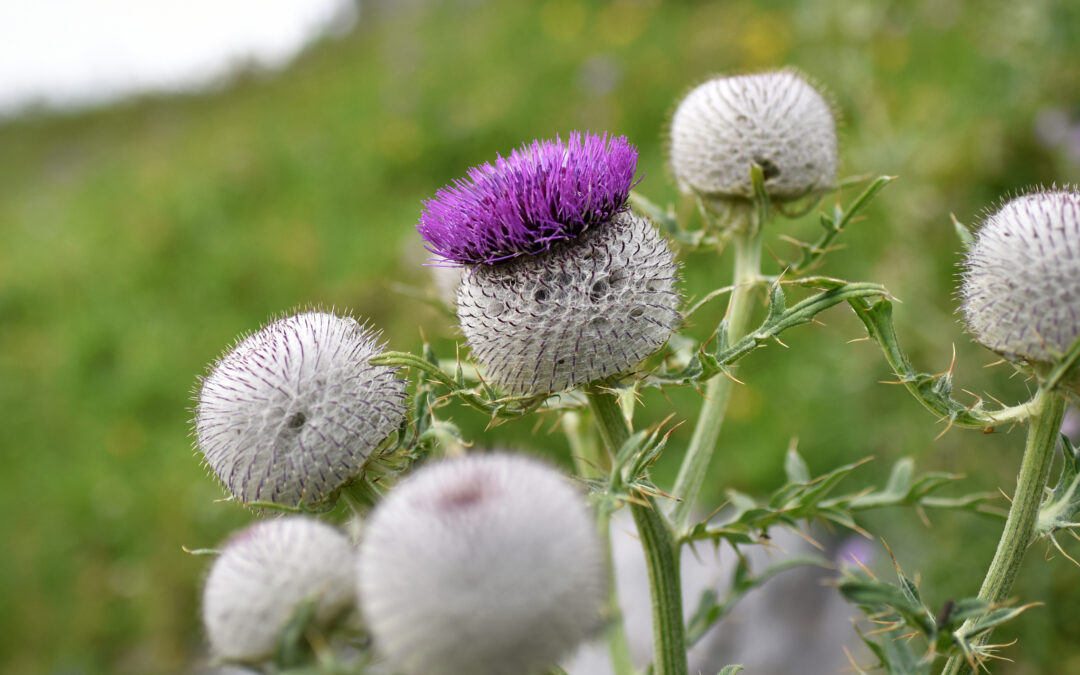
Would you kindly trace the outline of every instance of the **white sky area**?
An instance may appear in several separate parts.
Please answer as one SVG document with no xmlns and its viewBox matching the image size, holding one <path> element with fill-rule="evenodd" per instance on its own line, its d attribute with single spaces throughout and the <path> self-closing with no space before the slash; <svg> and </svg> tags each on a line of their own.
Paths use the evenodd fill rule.
<svg viewBox="0 0 1080 675">
<path fill-rule="evenodd" d="M 255 64 L 266 69 L 280 68 L 298 54 L 310 41 L 326 33 L 347 31 L 356 20 L 357 8 L 352 0 L 0 0 L 0 116 L 15 114 L 30 105 L 44 105 L 51 108 L 87 107 L 106 103 L 134 93 L 194 90 L 212 84 L 239 66 Z"/>
</svg>

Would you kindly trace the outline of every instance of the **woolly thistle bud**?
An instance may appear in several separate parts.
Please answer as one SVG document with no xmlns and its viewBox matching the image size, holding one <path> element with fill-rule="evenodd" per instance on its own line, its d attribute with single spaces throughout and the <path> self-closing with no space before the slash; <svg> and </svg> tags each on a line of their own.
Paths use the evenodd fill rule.
<svg viewBox="0 0 1080 675">
<path fill-rule="evenodd" d="M 235 497 L 244 502 L 265 501 L 289 505 L 320 503 L 357 475 L 377 446 L 403 421 L 405 385 L 392 368 L 369 365 L 369 359 L 381 351 L 376 334 L 352 318 L 312 311 L 281 319 L 245 339 L 221 358 L 201 385 L 195 419 L 197 443 L 209 466 Z"/>
<path fill-rule="evenodd" d="M 545 250 L 558 241 L 574 238 L 593 226 L 603 224 L 625 207 L 636 166 L 637 150 L 624 138 L 575 133 L 565 145 L 561 140 L 537 141 L 512 152 L 508 158 L 499 157 L 494 165 L 484 164 L 469 171 L 467 178 L 442 189 L 427 204 L 417 227 L 434 256 L 461 264 L 491 263 Z"/>
<path fill-rule="evenodd" d="M 969 330 L 978 342 L 1010 359 L 1027 362 L 1040 372 L 1057 362 L 1080 336 L 1080 193 L 1072 189 L 1035 192 L 1015 198 L 989 217 L 979 232 L 963 264 L 962 309 Z M 1071 386 L 1080 392 L 1080 375 L 1073 375 Z"/>
<path fill-rule="evenodd" d="M 359 598 L 365 621 L 392 671 L 412 675 L 522 675 L 553 663 L 597 627 L 605 593 L 601 549 L 586 502 L 563 475 L 535 460 L 507 454 L 471 455 L 426 466 L 399 484 L 372 513 L 359 557 Z"/>
<path fill-rule="evenodd" d="M 628 210 L 615 216 L 612 221 L 542 253 L 491 266 L 477 266 L 464 274 L 458 290 L 458 317 L 474 357 L 486 368 L 485 379 L 509 394 L 520 395 L 554 392 L 632 370 L 639 362 L 660 348 L 680 323 L 679 296 L 675 289 L 676 269 L 669 247 L 651 224 Z"/>
<path fill-rule="evenodd" d="M 819 92 L 794 71 L 767 73 L 713 79 L 695 88 L 680 103 L 671 121 L 670 158 L 672 170 L 683 189 L 721 198 L 749 198 L 754 196 L 749 167 L 755 163 L 762 169 L 766 191 L 773 200 L 782 201 L 797 199 L 814 191 L 830 187 L 834 181 L 838 163 L 835 124 L 832 111 Z"/>
<path fill-rule="evenodd" d="M 206 580 L 203 595 L 203 622 L 214 654 L 225 660 L 254 663 L 273 657 L 283 631 L 303 603 L 313 602 L 312 623 L 321 628 L 327 628 L 355 604 L 355 554 L 345 537 L 332 527 L 310 518 L 296 516 L 258 522 L 236 535 L 227 543 L 214 563 Z"/>
</svg>

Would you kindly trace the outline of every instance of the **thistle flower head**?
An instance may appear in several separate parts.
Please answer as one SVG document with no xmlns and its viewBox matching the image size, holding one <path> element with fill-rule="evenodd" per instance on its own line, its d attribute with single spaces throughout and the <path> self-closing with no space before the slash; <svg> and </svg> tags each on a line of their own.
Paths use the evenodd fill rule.
<svg viewBox="0 0 1080 675">
<path fill-rule="evenodd" d="M 1049 190 L 1030 193 L 1011 200 L 986 220 L 963 264 L 962 309 L 968 329 L 978 342 L 1012 360 L 1024 361 L 1036 366 L 1057 363 L 1080 334 L 1080 192 L 1073 190 Z"/>
<path fill-rule="evenodd" d="M 296 516 L 258 522 L 232 538 L 217 557 L 206 579 L 203 594 L 202 619 L 214 655 L 227 660 L 253 663 L 269 658 L 275 653 L 283 631 L 303 602 L 313 602 L 312 622 L 325 629 L 355 604 L 355 554 L 345 537 L 335 529 L 314 519 Z"/>
<path fill-rule="evenodd" d="M 405 415 L 405 385 L 390 367 L 372 366 L 368 360 L 381 351 L 376 335 L 352 318 L 311 311 L 278 320 L 240 342 L 214 365 L 199 391 L 195 420 L 197 444 L 209 466 L 235 497 L 243 502 L 264 501 L 290 505 L 319 503 L 358 474 L 376 447 L 400 425 Z"/>
<path fill-rule="evenodd" d="M 370 519 L 359 556 L 359 598 L 365 621 L 392 671 L 410 675 L 520 675 L 553 663 L 596 627 L 605 594 L 601 548 L 584 497 L 560 474 L 539 461 L 508 454 L 471 455 L 426 466 L 397 486 L 376 509 Z"/>
<path fill-rule="evenodd" d="M 834 115 L 819 92 L 796 72 L 786 71 L 712 79 L 696 88 L 680 102 L 671 123 L 670 160 L 673 172 L 684 189 L 722 198 L 749 198 L 754 195 L 749 171 L 755 163 L 762 168 L 766 191 L 772 199 L 780 201 L 797 199 L 811 192 L 831 186 L 835 179 L 838 161 Z"/>
<path fill-rule="evenodd" d="M 427 204 L 417 227 L 432 254 L 458 264 L 491 263 L 548 249 L 556 242 L 578 236 L 590 227 L 605 223 L 625 206 L 633 180 L 638 151 L 624 138 L 575 133 L 567 141 L 536 141 L 497 159 L 494 165 L 487 163 L 469 170 L 467 178 L 442 189 Z"/>
<path fill-rule="evenodd" d="M 678 309 L 681 299 L 675 288 L 677 268 L 666 242 L 649 222 L 628 210 L 615 216 L 607 226 L 587 231 L 573 241 L 560 243 L 545 252 L 492 266 L 479 265 L 464 274 L 458 290 L 458 317 L 475 359 L 485 368 L 485 379 L 507 394 L 525 395 L 555 392 L 629 371 L 663 345 L 682 320 Z"/>
</svg>

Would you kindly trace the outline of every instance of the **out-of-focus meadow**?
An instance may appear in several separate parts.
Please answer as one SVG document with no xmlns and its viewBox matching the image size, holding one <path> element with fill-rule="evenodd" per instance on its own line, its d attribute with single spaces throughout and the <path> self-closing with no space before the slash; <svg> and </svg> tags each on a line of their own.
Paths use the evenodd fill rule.
<svg viewBox="0 0 1080 675">
<path fill-rule="evenodd" d="M 1000 197 L 1029 185 L 1080 181 L 1080 5 L 1039 1 L 678 2 L 549 0 L 541 3 L 425 2 L 364 6 L 354 32 L 318 44 L 281 74 L 250 74 L 217 93 L 132 101 L 89 113 L 31 115 L 0 125 L 0 442 L 5 476 L 0 494 L 0 673 L 173 673 L 196 668 L 203 650 L 198 618 L 200 580 L 208 561 L 180 550 L 213 546 L 253 515 L 228 502 L 191 449 L 189 417 L 195 377 L 239 334 L 290 308 L 312 305 L 349 309 L 380 326 L 394 349 L 418 351 L 422 332 L 448 357 L 457 336 L 445 317 L 394 289 L 397 282 L 424 288 L 430 277 L 414 226 L 425 198 L 468 167 L 531 140 L 582 129 L 626 134 L 641 150 L 639 191 L 659 202 L 678 200 L 664 164 L 664 125 L 679 96 L 711 74 L 795 65 L 826 86 L 842 119 L 843 174 L 899 175 L 820 272 L 885 284 L 902 302 L 895 312 L 901 339 L 919 368 L 946 370 L 956 349 L 956 386 L 1016 403 L 1027 386 L 966 337 L 958 324 L 954 293 L 959 246 L 949 215 L 971 224 Z M 912 454 L 921 468 L 968 474 L 953 491 L 1011 490 L 1024 434 L 949 431 L 889 380 L 888 368 L 874 344 L 849 342 L 865 334 L 849 310 L 839 306 L 824 316 L 826 325 L 802 327 L 745 360 L 708 485 L 717 504 L 728 486 L 759 494 L 780 485 L 784 450 L 793 436 L 816 473 L 870 455 L 877 458 L 850 480 L 879 480 L 895 458 Z M 996 542 L 997 522 L 970 514 L 930 514 L 932 529 L 913 512 L 897 510 L 864 523 L 887 541 L 933 603 L 974 593 Z M 1080 673 L 1080 570 L 1058 554 L 1045 563 L 1041 544 L 1032 551 L 1016 596 L 1047 601 L 999 637 L 1020 640 L 998 672 Z M 485 421 L 466 409 L 451 414 L 480 444 L 518 444 L 566 459 L 564 438 L 531 420 L 484 431 Z M 699 252 L 682 256 L 688 296 L 725 284 L 728 260 Z M 639 423 L 696 414 L 697 392 L 649 390 Z M 766 244 L 780 256 L 795 252 L 779 236 L 814 237 L 813 214 L 796 223 L 779 222 Z M 659 483 L 668 486 L 691 425 L 683 425 L 656 469 Z M 691 332 L 702 337 L 720 320 L 722 301 L 697 314 Z"/>
</svg>

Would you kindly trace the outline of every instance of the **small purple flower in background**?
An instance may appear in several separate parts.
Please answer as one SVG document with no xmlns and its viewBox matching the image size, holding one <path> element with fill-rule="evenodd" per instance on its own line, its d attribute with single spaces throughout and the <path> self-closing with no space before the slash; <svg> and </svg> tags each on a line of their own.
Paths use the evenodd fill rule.
<svg viewBox="0 0 1080 675">
<path fill-rule="evenodd" d="M 1060 108 L 1048 108 L 1039 112 L 1034 123 L 1034 132 L 1037 139 L 1044 147 L 1055 149 L 1061 149 L 1069 160 L 1075 164 L 1080 164 L 1080 122 L 1074 122 L 1068 112 Z"/>
<path fill-rule="evenodd" d="M 1034 124 L 1035 134 L 1040 143 L 1046 147 L 1057 147 L 1066 141 L 1070 127 L 1069 118 L 1066 112 L 1059 108 L 1048 108 L 1040 111 L 1036 117 Z"/>
<path fill-rule="evenodd" d="M 873 542 L 860 535 L 853 535 L 840 542 L 835 554 L 835 562 L 842 567 L 860 566 L 870 566 L 877 556 L 877 550 Z"/>
<path fill-rule="evenodd" d="M 1080 408 L 1074 407 L 1070 407 L 1066 412 L 1062 424 L 1061 433 L 1067 437 L 1075 444 L 1080 443 Z"/>
<path fill-rule="evenodd" d="M 432 253 L 456 264 L 488 264 L 549 249 L 555 242 L 576 237 L 592 226 L 603 224 L 625 208 L 636 167 L 637 151 L 625 138 L 574 132 L 567 141 L 536 141 L 512 152 L 508 157 L 470 169 L 467 177 L 439 190 L 434 198 L 428 201 L 417 228 Z"/>
</svg>

